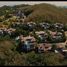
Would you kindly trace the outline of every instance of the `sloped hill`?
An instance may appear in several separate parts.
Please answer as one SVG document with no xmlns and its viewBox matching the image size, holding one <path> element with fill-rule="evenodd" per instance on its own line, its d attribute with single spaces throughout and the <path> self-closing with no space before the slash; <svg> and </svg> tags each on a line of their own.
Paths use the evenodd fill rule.
<svg viewBox="0 0 67 67">
<path fill-rule="evenodd" d="M 61 22 L 61 23 L 66 23 L 67 22 L 67 10 L 59 7 L 57 7 L 53 5 L 50 5 L 50 4 L 38 4 L 38 5 L 34 5 L 27 8 L 27 11 L 29 11 L 31 13 L 28 15 L 28 17 L 27 17 L 27 21 L 38 21 L 38 22 L 41 22 L 41 21 L 49 21 L 49 22 Z M 31 12 L 30 11 L 31 11 Z"/>
<path fill-rule="evenodd" d="M 66 23 L 67 21 L 67 8 L 56 7 L 56 6 L 48 4 L 42 3 L 43 4 L 29 5 L 23 5 L 25 4 L 20 5 L 16 5 L 12 7 L 8 6 L 4 6 L 0 8 L 0 16 L 4 15 L 5 16 L 6 14 L 7 18 L 6 16 L 6 19 L 8 19 L 7 16 L 8 18 L 9 16 L 8 15 L 12 13 L 14 14 L 15 13 L 19 10 L 22 10 L 25 14 L 27 16 L 26 21 L 33 21 L 38 22 L 47 21 L 51 23 L 57 23 L 55 22 Z M 1 20 L 2 22 L 2 19 Z M 11 22 L 11 21 L 10 20 L 10 22 Z"/>
</svg>

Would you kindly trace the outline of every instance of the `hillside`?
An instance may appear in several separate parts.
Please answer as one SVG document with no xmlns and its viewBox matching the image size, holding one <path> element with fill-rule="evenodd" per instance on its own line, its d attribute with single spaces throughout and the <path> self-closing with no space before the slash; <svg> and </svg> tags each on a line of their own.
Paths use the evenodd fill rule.
<svg viewBox="0 0 67 67">
<path fill-rule="evenodd" d="M 2 15 L 6 16 L 4 15 L 15 14 L 18 10 L 22 10 L 25 14 L 27 17 L 26 21 L 33 21 L 37 22 L 46 21 L 53 23 L 59 22 L 62 23 L 66 23 L 67 21 L 67 8 L 62 7 L 61 9 L 61 7 L 57 7 L 53 5 L 47 4 L 41 3 L 43 4 L 29 5 L 23 5 L 25 4 L 20 5 L 16 5 L 12 7 L 10 6 L 6 6 L 0 7 L 0 16 L 4 16 Z M 9 17 L 9 16 L 8 15 L 8 17 Z M 5 18 L 6 18 L 6 17 L 5 16 Z M 7 17 L 7 19 L 8 19 L 8 18 Z"/>
<path fill-rule="evenodd" d="M 64 8 L 57 7 L 52 5 L 46 4 L 40 4 L 36 5 L 30 6 L 27 10 L 32 12 L 28 15 L 27 20 L 29 21 L 33 20 L 31 21 L 39 21 L 37 22 L 43 21 L 56 22 L 66 23 L 67 21 L 67 10 Z"/>
</svg>

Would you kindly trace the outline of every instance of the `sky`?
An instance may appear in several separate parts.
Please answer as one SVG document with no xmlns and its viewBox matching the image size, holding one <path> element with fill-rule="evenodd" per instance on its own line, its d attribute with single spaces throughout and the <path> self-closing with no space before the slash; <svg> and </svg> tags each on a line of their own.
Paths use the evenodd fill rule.
<svg viewBox="0 0 67 67">
<path fill-rule="evenodd" d="M 34 5 L 35 4 L 46 3 L 58 6 L 67 6 L 67 2 L 65 1 L 0 1 L 0 7 L 5 5 L 12 6 L 22 4 L 27 4 Z"/>
</svg>

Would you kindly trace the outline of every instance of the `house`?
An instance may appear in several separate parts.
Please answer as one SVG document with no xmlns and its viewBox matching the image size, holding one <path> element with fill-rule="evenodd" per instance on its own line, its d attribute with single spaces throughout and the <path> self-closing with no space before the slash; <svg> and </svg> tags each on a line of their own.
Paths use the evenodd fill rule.
<svg viewBox="0 0 67 67">
<path fill-rule="evenodd" d="M 52 42 L 63 42 L 64 41 L 63 37 L 63 33 L 61 32 L 53 31 L 49 31 L 51 36 L 50 37 Z"/>
<path fill-rule="evenodd" d="M 7 28 L 2 29 L 3 31 L 3 35 L 7 35 Z"/>
<path fill-rule="evenodd" d="M 65 47 L 67 47 L 67 39 L 65 42 Z"/>
<path fill-rule="evenodd" d="M 22 26 L 23 29 L 26 30 L 33 31 L 34 28 L 35 30 L 36 24 L 33 22 L 26 22 L 28 23 L 23 23 Z"/>
<path fill-rule="evenodd" d="M 32 22 L 27 22 L 28 28 L 29 31 L 33 31 L 34 28 L 35 30 L 36 24 L 37 23 Z"/>
<path fill-rule="evenodd" d="M 12 23 L 11 26 L 13 28 L 19 27 L 21 25 L 20 22 L 14 22 L 16 23 Z"/>
<path fill-rule="evenodd" d="M 65 43 L 56 43 L 56 49 L 54 50 L 58 51 L 58 54 L 60 52 L 61 54 L 62 52 L 65 47 L 65 44 L 64 46 Z"/>
<path fill-rule="evenodd" d="M 15 35 L 15 33 L 16 29 L 12 28 L 8 28 L 7 31 L 6 31 L 8 35 L 14 37 Z"/>
<path fill-rule="evenodd" d="M 65 43 L 56 43 L 57 48 L 65 48 Z"/>
<path fill-rule="evenodd" d="M 20 49 L 22 50 L 20 51 L 30 51 L 35 49 L 36 41 L 36 40 L 33 36 L 29 36 L 23 37 L 21 34 L 20 38 L 21 42 L 20 46 L 21 45 Z"/>
<path fill-rule="evenodd" d="M 64 26 L 64 25 L 60 23 L 55 23 L 55 25 L 54 23 L 52 27 L 55 29 L 60 30 L 62 30 Z"/>
<path fill-rule="evenodd" d="M 38 31 L 34 33 L 37 35 L 37 36 L 40 43 L 44 43 L 49 41 L 47 41 L 48 36 L 46 32 L 42 31 Z"/>
<path fill-rule="evenodd" d="M 55 53 L 59 53 L 63 55 L 65 57 L 67 57 L 67 49 L 65 49 L 65 43 L 56 43 L 56 46 Z"/>
<path fill-rule="evenodd" d="M 65 47 L 66 43 L 66 42 L 62 43 L 58 43 L 56 44 L 57 46 L 57 51 L 62 54 L 66 59 L 67 57 L 67 48 Z"/>
<path fill-rule="evenodd" d="M 38 44 L 38 53 L 47 52 L 45 51 L 50 51 L 52 47 L 51 48 L 51 44 L 47 43 L 42 43 Z"/>
<path fill-rule="evenodd" d="M 64 32 L 66 37 L 67 37 L 67 31 Z"/>
<path fill-rule="evenodd" d="M 0 35 L 6 35 L 7 34 L 6 31 L 7 33 L 7 28 L 0 28 Z"/>
<path fill-rule="evenodd" d="M 23 12 L 20 10 L 19 10 L 16 15 L 19 19 L 20 18 L 25 19 L 26 17 L 24 13 L 25 12 Z M 23 21 L 24 23 L 24 20 Z"/>
<path fill-rule="evenodd" d="M 21 16 L 22 16 L 20 9 L 16 14 L 16 16 L 20 17 Z"/>
<path fill-rule="evenodd" d="M 50 28 L 50 24 L 48 23 L 42 22 L 44 23 L 40 23 L 40 26 L 44 29 L 49 29 Z"/>
<path fill-rule="evenodd" d="M 3 30 L 0 29 L 0 36 L 3 35 Z"/>
</svg>

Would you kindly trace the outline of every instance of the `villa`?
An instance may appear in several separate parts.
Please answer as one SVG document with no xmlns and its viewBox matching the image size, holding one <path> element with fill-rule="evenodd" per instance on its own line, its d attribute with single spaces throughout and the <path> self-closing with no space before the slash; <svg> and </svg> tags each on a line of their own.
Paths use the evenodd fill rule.
<svg viewBox="0 0 67 67">
<path fill-rule="evenodd" d="M 53 32 L 54 31 L 49 31 L 51 36 L 50 37 L 52 42 L 63 42 L 64 41 L 63 36 L 64 35 L 60 32 L 55 31 Z"/>
<path fill-rule="evenodd" d="M 19 45 L 21 50 L 24 51 L 30 51 L 35 49 L 36 41 L 36 39 L 32 36 L 28 35 L 30 36 L 25 37 L 24 38 L 22 34 L 21 36 L 19 36 L 20 41 L 21 39 L 20 43 L 21 41 L 20 45 Z"/>
<path fill-rule="evenodd" d="M 63 24 L 59 23 L 54 23 L 56 24 L 52 24 L 52 28 L 56 29 L 57 30 L 62 30 L 64 26 Z"/>
<path fill-rule="evenodd" d="M 50 51 L 52 47 L 51 48 L 51 44 L 47 43 L 42 43 L 38 44 L 38 45 L 37 49 L 38 47 L 38 53 L 47 52 L 45 51 Z"/>
<path fill-rule="evenodd" d="M 35 29 L 36 25 L 36 23 L 32 22 L 28 22 L 27 24 L 29 28 L 30 31 L 34 31 L 32 30 Z"/>
<path fill-rule="evenodd" d="M 3 30 L 0 29 L 0 36 L 3 35 Z"/>
<path fill-rule="evenodd" d="M 40 23 L 40 26 L 44 29 L 49 29 L 50 28 L 50 24 L 48 23 L 42 22 L 44 23 Z"/>
<path fill-rule="evenodd" d="M 16 30 L 17 29 L 12 28 L 8 28 L 6 32 L 7 32 L 7 34 L 11 36 L 14 35 L 14 34 Z"/>
<path fill-rule="evenodd" d="M 48 35 L 46 32 L 42 31 L 39 31 L 35 32 L 35 33 L 40 41 L 38 42 L 44 43 L 49 41 L 47 41 Z"/>
</svg>

